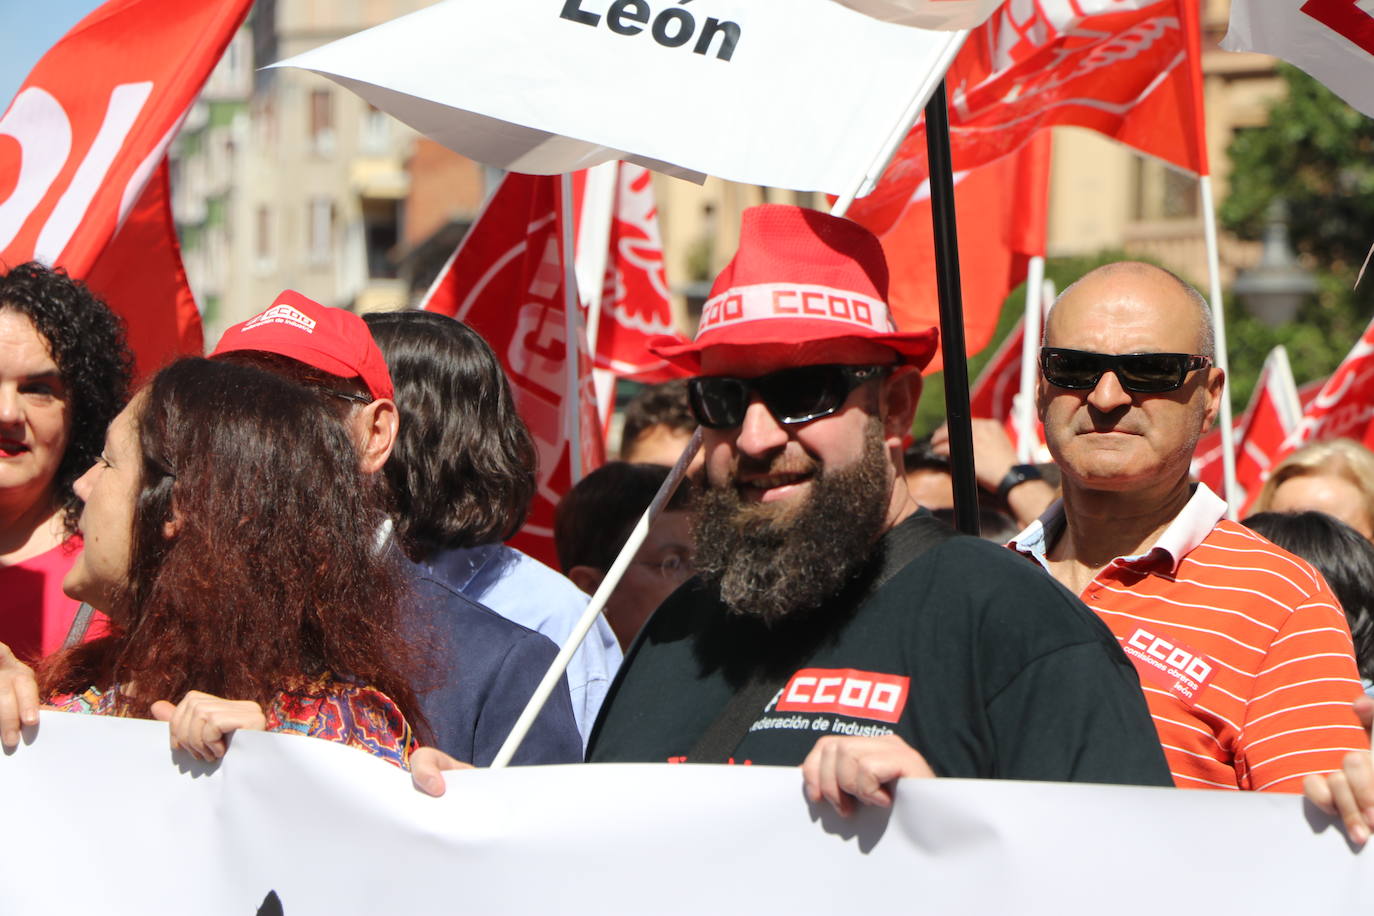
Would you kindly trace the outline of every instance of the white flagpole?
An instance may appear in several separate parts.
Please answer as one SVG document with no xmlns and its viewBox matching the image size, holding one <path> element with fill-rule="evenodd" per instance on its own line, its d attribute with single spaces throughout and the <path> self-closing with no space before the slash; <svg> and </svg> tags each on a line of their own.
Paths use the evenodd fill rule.
<svg viewBox="0 0 1374 916">
<path fill-rule="evenodd" d="M 1228 354 L 1219 266 L 1219 255 L 1215 211 L 1210 175 L 1200 175 L 1199 188 L 1203 213 L 1210 285 L 1210 297 L 1215 343 L 1215 365 L 1226 374 L 1219 411 L 1224 481 L 1224 497 L 1227 503 L 1227 517 L 1234 521 L 1240 508 L 1240 497 L 1236 480 L 1233 420 L 1229 394 L 1230 386 Z"/>
<path fill-rule="evenodd" d="M 589 351 L 595 361 L 605 283 L 605 274 L 610 258 L 609 245 L 613 222 L 621 163 L 617 160 L 598 165 L 587 170 L 580 216 L 578 237 L 581 241 L 575 258 L 578 286 L 587 309 L 587 322 L 586 331 Z"/>
<path fill-rule="evenodd" d="M 1021 365 L 1019 390 L 1013 401 L 1014 426 L 1017 433 L 1017 459 L 1020 464 L 1030 463 L 1033 458 L 1032 443 L 1035 437 L 1034 391 L 1038 374 L 1038 355 L 1047 282 L 1044 276 L 1045 260 L 1043 256 L 1034 256 L 1029 260 L 1024 308 Z"/>
<path fill-rule="evenodd" d="M 575 262 L 575 230 L 573 218 L 574 196 L 571 173 L 563 173 L 560 180 L 561 206 L 561 223 L 560 230 L 564 279 L 566 382 L 565 406 L 570 452 L 570 476 L 574 484 L 581 480 L 582 472 L 580 367 L 580 309 Z"/>
<path fill-rule="evenodd" d="M 647 509 L 634 528 L 627 541 L 590 600 L 586 609 L 565 642 L 491 763 L 491 768 L 502 768 L 508 765 L 564 673 L 571 658 L 583 641 L 645 539 L 651 526 L 671 499 L 701 445 L 701 430 L 697 429 Z"/>
</svg>

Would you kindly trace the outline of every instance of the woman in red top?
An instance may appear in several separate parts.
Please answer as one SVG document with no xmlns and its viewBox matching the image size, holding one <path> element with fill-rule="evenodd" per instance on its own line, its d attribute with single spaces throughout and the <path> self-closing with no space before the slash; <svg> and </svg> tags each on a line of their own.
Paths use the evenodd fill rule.
<svg viewBox="0 0 1374 916">
<path fill-rule="evenodd" d="M 79 541 L 71 536 L 80 502 L 71 485 L 95 459 L 108 424 L 127 400 L 132 363 L 118 318 L 81 283 L 37 263 L 27 263 L 0 275 L 0 641 L 9 645 L 18 657 L 32 660 L 61 646 L 79 606 L 61 592 L 61 581 L 79 551 Z"/>
<path fill-rule="evenodd" d="M 173 743 L 206 760 L 224 755 L 230 733 L 241 728 L 297 732 L 357 746 L 404 767 L 415 739 L 406 720 L 425 731 L 413 690 L 414 652 L 397 631 L 404 584 L 394 556 L 376 550 L 376 532 L 384 516 L 381 491 L 363 476 L 353 447 L 328 398 L 258 369 L 201 359 L 184 359 L 161 371 L 111 424 L 100 459 L 74 485 L 85 504 L 78 524 L 86 545 L 63 583 L 67 593 L 107 612 L 111 633 L 49 658 L 38 672 L 40 695 L 61 710 L 170 719 Z"/>
</svg>

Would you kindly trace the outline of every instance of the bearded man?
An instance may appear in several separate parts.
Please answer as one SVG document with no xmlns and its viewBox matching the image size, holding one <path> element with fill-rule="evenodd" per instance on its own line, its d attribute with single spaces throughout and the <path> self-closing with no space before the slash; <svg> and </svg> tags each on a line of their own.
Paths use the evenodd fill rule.
<svg viewBox="0 0 1374 916">
<path fill-rule="evenodd" d="M 694 344 L 655 347 L 655 352 L 700 374 L 689 382 L 692 405 L 704 432 L 706 490 L 695 532 L 698 575 L 667 599 L 630 650 L 590 740 L 589 761 L 723 762 L 804 766 L 809 794 L 847 812 L 856 801 L 890 804 L 891 781 L 900 776 L 987 777 L 1168 785 L 1170 780 L 1134 673 L 1109 632 L 1080 601 L 1015 555 L 980 539 L 954 535 L 914 504 L 905 487 L 900 450 L 922 388 L 919 370 L 933 355 L 937 332 L 896 333 L 886 304 L 887 268 L 877 239 L 854 223 L 801 208 L 768 204 L 745 211 L 738 254 L 715 283 Z"/>
</svg>

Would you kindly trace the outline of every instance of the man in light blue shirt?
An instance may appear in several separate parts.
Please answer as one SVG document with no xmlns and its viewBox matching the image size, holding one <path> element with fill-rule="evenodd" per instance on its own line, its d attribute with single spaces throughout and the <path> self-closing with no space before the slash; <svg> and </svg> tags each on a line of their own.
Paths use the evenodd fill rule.
<svg viewBox="0 0 1374 916">
<path fill-rule="evenodd" d="M 409 556 L 455 590 L 562 645 L 587 606 L 587 596 L 567 579 L 539 561 L 501 543 L 521 528 L 536 486 L 536 453 L 530 434 L 515 409 L 510 386 L 494 353 L 482 338 L 460 321 L 430 312 L 406 311 L 366 315 L 365 319 L 389 366 L 401 419 L 397 444 L 384 469 L 395 498 L 396 539 Z M 622 654 L 606 619 L 600 616 L 566 669 L 574 713 L 584 746 Z"/>
</svg>

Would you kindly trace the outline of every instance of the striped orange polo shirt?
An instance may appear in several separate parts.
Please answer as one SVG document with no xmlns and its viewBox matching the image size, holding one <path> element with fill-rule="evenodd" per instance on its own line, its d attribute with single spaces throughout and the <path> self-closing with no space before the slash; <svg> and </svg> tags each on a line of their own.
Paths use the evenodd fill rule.
<svg viewBox="0 0 1374 916">
<path fill-rule="evenodd" d="M 1361 692 L 1347 621 L 1334 594 L 1314 567 L 1241 525 L 1224 519 L 1225 502 L 1200 483 L 1185 507 L 1146 554 L 1113 559 L 1079 596 L 1109 627 L 1136 668 L 1176 785 L 1182 787 L 1301 792 L 1302 776 L 1338 770 L 1347 751 L 1367 749 L 1367 738 L 1350 705 Z M 1056 503 L 1008 545 L 1043 565 L 1047 549 L 1065 528 L 1062 503 Z"/>
</svg>

